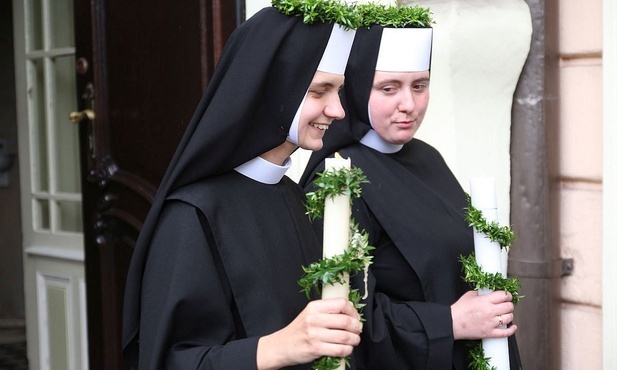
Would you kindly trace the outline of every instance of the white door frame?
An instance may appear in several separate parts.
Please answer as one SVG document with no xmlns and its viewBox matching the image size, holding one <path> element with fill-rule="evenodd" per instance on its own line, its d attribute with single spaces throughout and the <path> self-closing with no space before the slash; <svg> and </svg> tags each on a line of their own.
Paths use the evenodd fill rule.
<svg viewBox="0 0 617 370">
<path fill-rule="evenodd" d="M 83 238 L 80 228 L 81 220 L 81 191 L 79 187 L 79 175 L 76 127 L 71 127 L 66 110 L 73 110 L 77 103 L 73 67 L 75 51 L 73 36 L 73 0 L 13 0 L 16 102 L 20 167 L 20 176 L 26 328 L 29 368 L 34 369 L 60 369 L 75 370 L 88 368 L 85 304 L 85 288 Z"/>
</svg>

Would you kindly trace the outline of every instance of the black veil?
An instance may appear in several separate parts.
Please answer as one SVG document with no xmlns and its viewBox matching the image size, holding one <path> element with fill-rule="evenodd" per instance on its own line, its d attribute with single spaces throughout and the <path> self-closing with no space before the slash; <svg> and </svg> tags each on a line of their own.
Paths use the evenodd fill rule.
<svg viewBox="0 0 617 370">
<path fill-rule="evenodd" d="M 281 14 L 277 9 L 270 7 L 260 11 L 235 30 L 228 40 L 209 84 L 172 159 L 138 238 L 129 269 L 125 293 L 122 341 L 124 355 L 133 366 L 137 365 L 140 319 L 141 282 L 151 237 L 157 224 L 164 201 L 172 191 L 190 183 L 231 170 L 241 164 L 283 143 L 286 139 L 291 123 L 317 68 L 334 24 L 316 23 L 310 25 L 304 24 L 302 18 Z"/>
</svg>

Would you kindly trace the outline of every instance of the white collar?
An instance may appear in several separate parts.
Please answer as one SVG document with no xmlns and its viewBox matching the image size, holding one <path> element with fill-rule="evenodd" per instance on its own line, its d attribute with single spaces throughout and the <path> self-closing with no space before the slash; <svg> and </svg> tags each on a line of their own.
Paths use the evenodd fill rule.
<svg viewBox="0 0 617 370">
<path fill-rule="evenodd" d="M 281 180 L 291 165 L 291 158 L 289 158 L 280 166 L 266 160 L 261 157 L 256 157 L 235 168 L 234 170 L 243 175 L 256 181 L 266 184 L 276 184 Z"/>
<path fill-rule="evenodd" d="M 360 141 L 364 145 L 385 154 L 390 154 L 398 152 L 403 146 L 403 144 L 396 144 L 390 143 L 381 138 L 373 129 L 370 129 Z"/>
</svg>

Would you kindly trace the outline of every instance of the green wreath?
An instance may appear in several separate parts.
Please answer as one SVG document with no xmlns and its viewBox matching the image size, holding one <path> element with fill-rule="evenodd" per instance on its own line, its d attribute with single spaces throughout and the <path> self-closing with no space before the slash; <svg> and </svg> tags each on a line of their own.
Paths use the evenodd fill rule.
<svg viewBox="0 0 617 370">
<path fill-rule="evenodd" d="M 344 1 L 332 0 L 272 0 L 271 4 L 283 14 L 302 17 L 304 23 L 311 24 L 317 21 L 324 23 L 330 23 L 335 22 L 348 29 L 356 29 L 360 27 L 370 27 L 374 25 L 397 28 L 410 27 L 420 28 L 429 27 L 433 24 L 432 14 L 428 8 L 423 8 L 417 5 L 413 6 L 388 6 L 371 3 L 365 4 L 348 4 Z"/>
</svg>

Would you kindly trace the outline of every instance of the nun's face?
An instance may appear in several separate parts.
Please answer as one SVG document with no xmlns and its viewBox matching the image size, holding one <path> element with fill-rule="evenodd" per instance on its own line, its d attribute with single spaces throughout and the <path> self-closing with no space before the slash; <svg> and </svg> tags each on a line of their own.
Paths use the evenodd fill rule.
<svg viewBox="0 0 617 370">
<path fill-rule="evenodd" d="M 372 125 L 377 134 L 386 141 L 395 144 L 405 144 L 411 140 L 423 121 L 429 101 L 429 72 L 388 72 L 376 71 L 370 96 L 369 103 Z"/>
<path fill-rule="evenodd" d="M 339 93 L 344 81 L 344 76 L 320 71 L 317 71 L 310 84 L 302 110 L 298 127 L 298 143 L 301 148 L 315 151 L 321 149 L 323 145 L 323 137 L 330 124 L 335 120 L 344 118 L 345 113 L 341 104 Z"/>
</svg>

